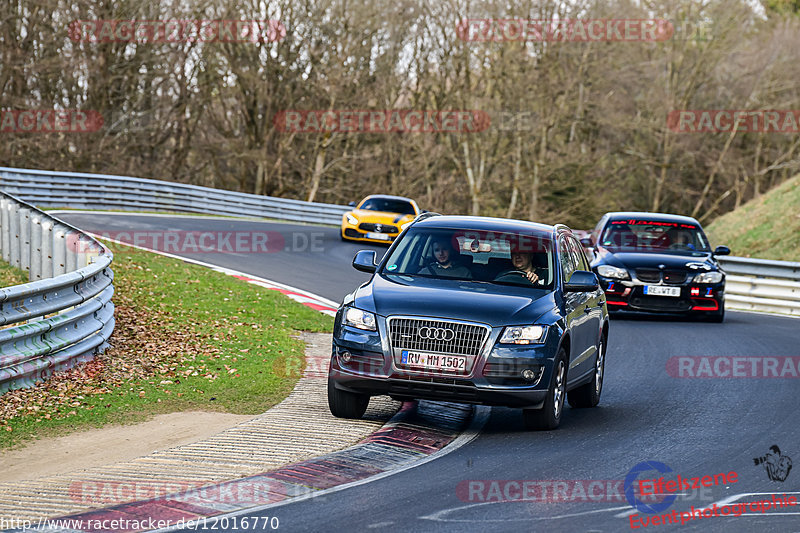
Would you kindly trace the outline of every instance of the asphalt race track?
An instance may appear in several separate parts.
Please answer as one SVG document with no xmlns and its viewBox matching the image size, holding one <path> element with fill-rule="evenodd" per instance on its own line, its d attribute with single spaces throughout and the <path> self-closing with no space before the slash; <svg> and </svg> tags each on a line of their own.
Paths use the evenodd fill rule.
<svg viewBox="0 0 800 533">
<path fill-rule="evenodd" d="M 552 432 L 525 432 L 519 411 L 495 407 L 478 437 L 453 452 L 423 465 L 365 484 L 313 498 L 252 512 L 249 516 L 278 516 L 281 531 L 593 531 L 597 532 L 630 531 L 629 515 L 651 516 L 632 509 L 618 483 L 639 463 L 656 460 L 684 478 L 737 472 L 737 483 L 688 491 L 658 515 L 719 504 L 749 502 L 787 493 L 800 497 L 800 464 L 781 481 L 771 481 L 763 464 L 756 466 L 754 458 L 763 457 L 776 444 L 784 456 L 800 462 L 800 378 L 680 378 L 667 373 L 667 360 L 679 356 L 737 356 L 741 357 L 800 356 L 800 322 L 794 319 L 759 314 L 730 312 L 723 325 L 675 320 L 612 319 L 604 389 L 599 408 L 588 410 L 567 409 L 559 429 Z M 176 218 L 135 215 L 65 214 L 57 215 L 86 231 L 273 231 L 283 234 L 283 249 L 270 253 L 198 253 L 182 255 L 299 287 L 337 301 L 368 277 L 349 266 L 356 250 L 374 248 L 380 255 L 386 248 L 340 242 L 336 228 L 202 218 Z M 677 525 L 651 525 L 638 530 L 767 531 L 800 531 L 800 506 L 762 512 L 747 510 L 743 516 L 708 517 Z M 527 481 L 532 491 L 524 502 L 521 489 Z M 651 469 L 641 479 L 661 476 Z M 746 367 L 759 361 L 747 359 Z"/>
</svg>

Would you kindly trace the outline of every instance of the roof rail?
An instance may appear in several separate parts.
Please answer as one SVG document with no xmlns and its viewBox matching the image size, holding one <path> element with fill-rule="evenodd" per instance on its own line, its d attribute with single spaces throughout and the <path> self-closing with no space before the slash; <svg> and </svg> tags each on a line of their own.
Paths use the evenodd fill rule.
<svg viewBox="0 0 800 533">
<path fill-rule="evenodd" d="M 435 216 L 442 216 L 441 214 L 434 212 L 428 212 L 430 211 L 419 214 L 412 222 L 412 224 L 419 221 Z"/>
<path fill-rule="evenodd" d="M 558 223 L 554 225 L 554 228 L 556 232 L 566 231 L 572 233 L 572 231 L 567 225 Z"/>
</svg>

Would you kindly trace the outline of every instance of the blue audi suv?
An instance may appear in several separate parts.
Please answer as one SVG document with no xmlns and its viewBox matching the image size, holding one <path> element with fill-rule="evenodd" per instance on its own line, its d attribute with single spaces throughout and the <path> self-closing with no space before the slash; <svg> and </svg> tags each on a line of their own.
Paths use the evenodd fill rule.
<svg viewBox="0 0 800 533">
<path fill-rule="evenodd" d="M 328 384 L 328 404 L 335 417 L 361 418 L 372 395 L 388 395 L 399 400 L 424 399 L 522 408 L 524 424 L 530 429 L 555 429 L 560 422 L 566 397 L 572 407 L 595 407 L 602 392 L 609 324 L 605 296 L 589 266 L 582 247 L 569 228 L 507 219 L 426 214 L 418 216 L 401 234 L 378 263 L 374 251 L 358 251 L 352 264 L 356 269 L 373 274 L 370 280 L 345 297 L 335 318 Z"/>
</svg>

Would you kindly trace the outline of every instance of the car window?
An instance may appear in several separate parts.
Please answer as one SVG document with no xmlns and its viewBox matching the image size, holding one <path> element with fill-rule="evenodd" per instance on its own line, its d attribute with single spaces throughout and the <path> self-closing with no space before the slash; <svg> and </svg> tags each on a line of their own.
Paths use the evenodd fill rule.
<svg viewBox="0 0 800 533">
<path fill-rule="evenodd" d="M 562 282 L 566 283 L 570 278 L 572 274 L 576 269 L 576 261 L 571 252 L 570 251 L 570 247 L 566 237 L 561 237 L 559 240 L 559 258 L 562 274 Z"/>
<path fill-rule="evenodd" d="M 416 214 L 413 205 L 409 202 L 401 200 L 376 198 L 371 198 L 362 203 L 359 209 L 377 211 L 388 212 L 402 214 Z"/>
<path fill-rule="evenodd" d="M 591 271 L 582 246 L 574 237 L 568 237 L 567 239 L 569 243 L 570 250 L 573 255 L 575 265 L 577 270 Z"/>
<path fill-rule="evenodd" d="M 507 284 L 547 289 L 552 289 L 555 265 L 552 240 L 546 232 L 541 235 L 457 229 L 423 229 L 412 227 L 404 234 L 382 266 L 381 273 L 392 275 L 405 275 Z M 542 281 L 534 284 L 518 273 L 519 269 L 512 263 L 512 254 L 525 255 L 525 260 Z M 443 256 L 440 251 L 447 249 L 446 262 L 442 262 Z"/>
<path fill-rule="evenodd" d="M 676 252 L 680 253 L 695 252 L 706 252 L 710 250 L 708 242 L 701 228 L 695 224 L 661 221 L 646 219 L 611 220 L 603 232 L 600 242 L 602 246 L 612 249 L 634 249 L 638 251 Z"/>
</svg>

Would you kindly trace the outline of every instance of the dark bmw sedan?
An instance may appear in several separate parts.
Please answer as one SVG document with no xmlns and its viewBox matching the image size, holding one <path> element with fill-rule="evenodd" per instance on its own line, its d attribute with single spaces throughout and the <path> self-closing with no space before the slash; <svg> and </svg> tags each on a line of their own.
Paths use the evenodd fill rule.
<svg viewBox="0 0 800 533">
<path fill-rule="evenodd" d="M 594 249 L 593 271 L 597 274 L 610 310 L 666 314 L 684 314 L 704 317 L 716 322 L 724 321 L 724 301 L 725 275 L 714 257 L 731 253 L 727 247 L 719 246 L 713 252 L 698 221 L 691 217 L 647 212 L 612 212 L 603 216 L 585 244 Z"/>
<path fill-rule="evenodd" d="M 361 418 L 372 395 L 388 395 L 398 400 L 425 399 L 523 408 L 525 425 L 532 429 L 555 429 L 560 421 L 566 397 L 573 407 L 596 407 L 602 390 L 608 331 L 608 314 L 604 295 L 577 239 L 565 225 L 548 226 L 515 220 L 423 214 L 404 231 L 377 265 L 374 251 L 359 251 L 352 265 L 374 276 L 344 299 L 335 319 L 327 395 L 331 412 L 338 417 Z"/>
</svg>

